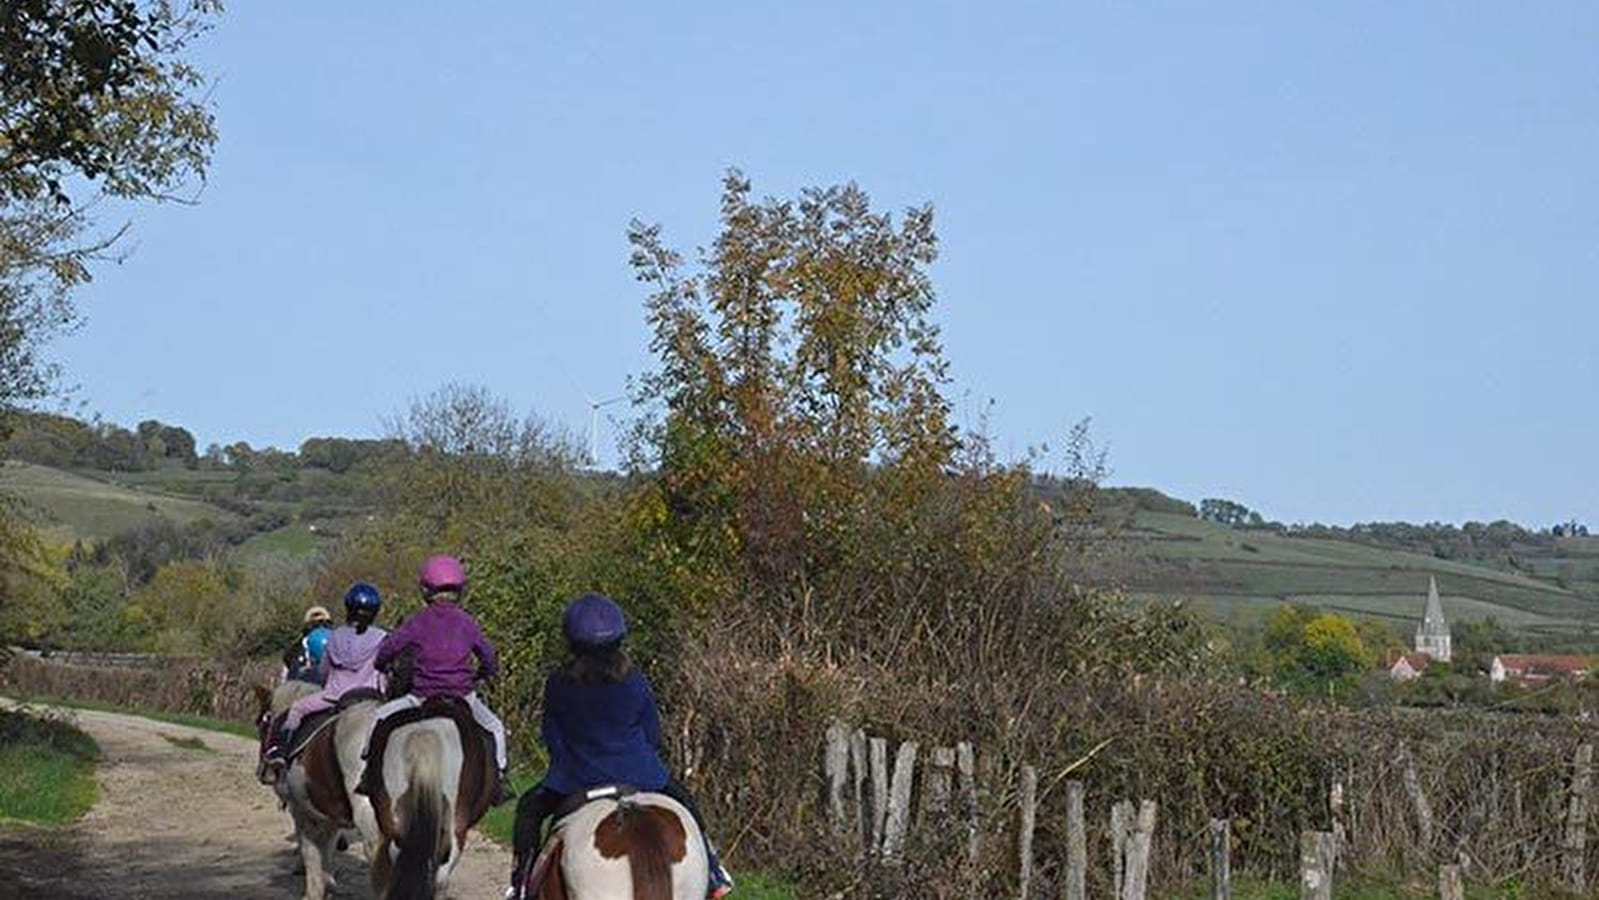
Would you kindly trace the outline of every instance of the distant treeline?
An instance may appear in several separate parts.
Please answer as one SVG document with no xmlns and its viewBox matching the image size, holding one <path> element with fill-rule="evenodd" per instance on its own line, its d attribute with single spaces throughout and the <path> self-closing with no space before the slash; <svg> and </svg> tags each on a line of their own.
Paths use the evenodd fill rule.
<svg viewBox="0 0 1599 900">
<path fill-rule="evenodd" d="M 1154 488 L 1118 487 L 1101 489 L 1100 515 L 1103 521 L 1127 524 L 1137 510 L 1189 516 L 1244 530 L 1265 531 L 1285 536 L 1343 541 L 1384 549 L 1420 553 L 1447 560 L 1488 562 L 1516 567 L 1519 555 L 1539 555 L 1556 551 L 1559 539 L 1588 536 L 1588 526 L 1574 520 L 1535 530 L 1503 519 L 1487 523 L 1471 521 L 1458 525 L 1443 523 L 1372 522 L 1341 526 L 1312 523 L 1287 524 L 1271 521 L 1239 502 L 1209 497 L 1197 505 L 1164 494 Z"/>
<path fill-rule="evenodd" d="M 297 471 L 316 470 L 344 474 L 405 459 L 411 453 L 405 440 L 308 437 L 295 451 L 255 447 L 241 441 L 225 445 L 213 443 L 198 452 L 194 436 L 183 427 L 148 419 L 131 429 L 101 421 L 86 422 L 64 415 L 15 410 L 0 433 L 0 456 L 58 468 L 140 473 L 170 466 L 262 476 L 242 479 L 231 491 L 208 490 L 203 498 L 245 516 L 257 511 L 254 501 L 304 502 L 322 499 L 348 509 L 368 506 L 371 498 L 356 485 L 346 485 L 319 499 L 328 488 L 311 489 L 292 477 Z M 1100 522 L 1126 524 L 1138 510 L 1194 517 L 1239 529 L 1267 531 L 1286 536 L 1346 541 L 1381 548 L 1421 553 L 1444 559 L 1517 565 L 1517 555 L 1555 550 L 1557 538 L 1588 535 L 1587 526 L 1573 520 L 1536 531 L 1506 520 L 1462 524 L 1377 522 L 1344 526 L 1273 522 L 1240 502 L 1208 497 L 1197 505 L 1146 487 L 1098 488 L 1095 513 Z M 1053 478 L 1035 478 L 1035 490 L 1045 492 L 1060 487 Z"/>
<path fill-rule="evenodd" d="M 63 469 L 91 469 L 116 472 L 149 471 L 175 464 L 194 469 L 228 470 L 237 472 L 288 471 L 305 468 L 344 473 L 366 462 L 404 457 L 408 449 L 403 441 L 388 439 L 356 439 L 316 436 L 303 441 L 297 452 L 268 447 L 259 450 L 242 441 L 224 445 L 212 443 L 201 452 L 188 429 L 156 420 L 145 420 L 132 429 L 101 421 L 86 422 L 69 416 L 20 410 L 8 414 L 0 430 L 0 456 Z"/>
</svg>

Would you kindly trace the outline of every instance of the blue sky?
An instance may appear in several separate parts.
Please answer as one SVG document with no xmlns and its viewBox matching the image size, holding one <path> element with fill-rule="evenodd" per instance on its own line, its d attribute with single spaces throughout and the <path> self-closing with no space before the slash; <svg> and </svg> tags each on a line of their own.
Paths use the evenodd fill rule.
<svg viewBox="0 0 1599 900">
<path fill-rule="evenodd" d="M 738 165 L 770 196 L 854 179 L 885 209 L 933 203 L 944 252 L 933 270 L 957 409 L 1010 456 L 1061 439 L 1074 421 L 1090 416 L 1118 484 L 1150 485 L 1187 499 L 1230 497 L 1283 521 L 1599 519 L 1599 485 L 1590 460 L 1599 435 L 1590 395 L 1599 327 L 1599 7 L 1592 4 L 1337 3 L 742 3 L 613 4 L 235 2 L 198 54 L 212 76 L 221 139 L 201 205 L 136 211 L 132 256 L 79 295 L 88 325 L 54 347 L 85 410 L 128 425 L 149 416 L 189 427 L 200 440 L 294 447 L 308 435 L 374 436 L 408 400 L 451 380 L 485 385 L 517 407 L 586 430 L 589 396 L 608 398 L 650 365 L 639 290 L 626 265 L 625 225 L 634 217 L 662 223 L 672 243 L 689 250 L 712 237 L 721 172 Z"/>
</svg>

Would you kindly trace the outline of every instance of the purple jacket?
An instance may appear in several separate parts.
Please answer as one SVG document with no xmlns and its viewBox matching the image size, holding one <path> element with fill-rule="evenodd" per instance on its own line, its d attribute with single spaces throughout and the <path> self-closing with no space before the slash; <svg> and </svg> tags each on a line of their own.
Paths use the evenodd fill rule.
<svg viewBox="0 0 1599 900">
<path fill-rule="evenodd" d="M 344 625 L 334 630 L 325 649 L 319 668 L 324 676 L 325 693 L 335 697 L 357 688 L 371 688 L 381 690 L 385 687 L 383 676 L 375 669 L 375 655 L 387 632 L 381 628 L 372 625 L 363 633 L 358 633 L 354 626 Z"/>
<path fill-rule="evenodd" d="M 494 676 L 498 670 L 496 653 L 486 640 L 475 620 L 456 604 L 442 600 L 435 600 L 383 639 L 377 650 L 375 668 L 386 669 L 403 652 L 412 647 L 416 648 L 411 693 L 422 698 L 437 696 L 464 696 L 474 690 L 474 677 L 478 674 L 486 678 Z M 473 655 L 480 665 L 474 666 Z"/>
</svg>

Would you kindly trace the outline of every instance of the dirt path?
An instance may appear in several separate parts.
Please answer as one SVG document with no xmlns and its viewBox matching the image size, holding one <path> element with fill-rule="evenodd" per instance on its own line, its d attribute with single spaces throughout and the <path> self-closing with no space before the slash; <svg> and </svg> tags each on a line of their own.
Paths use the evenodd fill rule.
<svg viewBox="0 0 1599 900">
<path fill-rule="evenodd" d="M 100 744 L 103 756 L 98 772 L 102 799 L 79 825 L 60 831 L 0 828 L 0 898 L 43 898 L 129 900 L 144 898 L 279 900 L 301 897 L 303 886 L 289 816 L 278 809 L 274 794 L 254 780 L 255 743 L 240 737 L 118 714 L 75 710 L 72 718 Z M 462 900 L 499 897 L 509 866 L 509 853 L 476 833 L 452 880 L 450 896 Z M 357 847 L 338 855 L 333 871 L 339 883 L 333 895 L 341 900 L 371 899 L 366 867 Z"/>
</svg>

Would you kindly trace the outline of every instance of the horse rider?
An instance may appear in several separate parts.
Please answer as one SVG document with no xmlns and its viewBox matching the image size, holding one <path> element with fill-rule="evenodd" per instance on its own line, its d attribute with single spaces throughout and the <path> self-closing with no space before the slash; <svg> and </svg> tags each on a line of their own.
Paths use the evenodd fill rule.
<svg viewBox="0 0 1599 900">
<path fill-rule="evenodd" d="M 308 608 L 303 616 L 300 636 L 284 652 L 282 658 L 283 666 L 280 681 L 297 680 L 320 684 L 318 668 L 323 650 L 331 633 L 332 616 L 324 606 L 315 605 Z"/>
<path fill-rule="evenodd" d="M 662 760 L 660 718 L 650 682 L 631 662 L 621 647 L 628 628 L 621 608 L 606 596 L 590 593 L 569 603 L 563 614 L 563 630 L 570 654 L 564 664 L 549 675 L 544 688 L 541 734 L 551 765 L 537 788 L 524 793 L 517 806 L 513 834 L 514 861 L 511 897 L 534 857 L 544 821 L 560 809 L 569 795 L 602 786 L 621 785 L 661 793 L 677 801 L 690 812 L 704 837 L 710 877 L 706 896 L 719 899 L 731 892 L 734 882 L 718 860 L 697 807 L 683 786 L 671 777 Z"/>
<path fill-rule="evenodd" d="M 374 585 L 358 581 L 348 589 L 343 599 L 347 623 L 333 630 L 329 636 L 318 667 L 324 687 L 321 692 L 299 699 L 288 709 L 281 731 L 275 732 L 266 751 L 266 763 L 277 773 L 284 767 L 284 750 L 292 745 L 292 736 L 307 716 L 336 707 L 341 697 L 352 690 L 365 689 L 383 692 L 385 684 L 384 676 L 374 668 L 377 649 L 387 632 L 373 624 L 382 607 L 381 593 Z"/>
<path fill-rule="evenodd" d="M 500 794 L 495 803 L 508 802 L 506 739 L 504 725 L 477 695 L 474 681 L 494 677 L 498 672 L 497 656 L 475 619 L 460 606 L 468 585 L 463 565 L 453 556 L 435 555 L 424 561 L 419 574 L 419 584 L 426 606 L 385 637 L 376 651 L 375 664 L 379 670 L 386 670 L 408 651 L 414 651 L 409 692 L 382 705 L 375 713 L 374 728 L 385 718 L 404 709 L 413 708 L 434 697 L 458 697 L 466 702 L 475 721 L 493 736 Z M 367 793 L 372 785 L 367 779 L 380 768 L 380 761 L 369 761 L 358 791 Z"/>
</svg>

